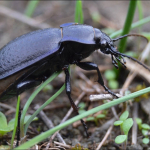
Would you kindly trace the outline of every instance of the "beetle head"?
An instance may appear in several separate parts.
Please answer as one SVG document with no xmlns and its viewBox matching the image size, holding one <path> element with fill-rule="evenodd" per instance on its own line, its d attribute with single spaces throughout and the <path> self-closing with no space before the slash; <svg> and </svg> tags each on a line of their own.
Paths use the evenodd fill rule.
<svg viewBox="0 0 150 150">
<path fill-rule="evenodd" d="M 115 47 L 114 46 L 113 40 L 106 34 L 102 32 L 102 35 L 99 37 L 97 37 L 95 38 L 97 46 L 98 46 L 99 49 L 100 47 L 100 51 L 105 54 L 111 54 L 113 49 L 114 50 L 116 51 Z"/>
<path fill-rule="evenodd" d="M 139 36 L 143 37 L 147 39 L 147 38 L 141 35 L 137 34 L 128 34 L 115 39 L 111 39 L 109 36 L 104 33 L 102 38 L 100 39 L 99 40 L 98 45 L 99 43 L 99 47 L 102 53 L 106 54 L 110 54 L 112 59 L 112 63 L 117 69 L 118 67 L 118 62 L 120 62 L 123 67 L 126 68 L 125 63 L 126 65 L 126 62 L 124 58 L 125 57 L 126 57 L 136 62 L 141 65 L 145 68 L 150 71 L 150 69 L 139 61 L 134 58 L 127 55 L 121 53 L 117 51 L 117 48 L 115 47 L 113 42 L 114 42 L 120 39 L 124 38 L 128 36 Z"/>
<path fill-rule="evenodd" d="M 114 45 L 113 41 L 109 36 L 104 33 L 103 33 L 101 37 L 102 38 L 98 38 L 97 37 L 96 42 L 98 46 L 99 49 L 100 47 L 100 51 L 105 54 L 110 54 L 111 56 L 113 65 L 117 68 L 118 68 L 118 66 L 117 61 L 118 61 L 125 67 L 126 67 L 125 64 L 125 60 L 124 60 L 122 56 L 121 58 L 123 59 L 123 63 L 120 58 L 121 55 L 117 53 L 117 50 Z"/>
</svg>

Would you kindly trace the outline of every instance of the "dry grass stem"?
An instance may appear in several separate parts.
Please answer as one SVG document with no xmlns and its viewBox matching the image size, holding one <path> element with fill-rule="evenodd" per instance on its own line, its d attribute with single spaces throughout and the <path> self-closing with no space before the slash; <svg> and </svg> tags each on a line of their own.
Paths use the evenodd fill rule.
<svg viewBox="0 0 150 150">
<path fill-rule="evenodd" d="M 51 120 L 47 117 L 43 111 L 39 111 L 41 112 L 39 114 L 41 118 L 49 129 L 53 128 L 54 126 Z M 63 143 L 65 146 L 66 143 L 65 142 L 59 133 L 57 133 L 57 137 L 59 141 Z M 36 108 L 37 110 L 39 107 L 39 105 L 37 105 Z M 50 146 L 46 147 L 48 150 L 49 147 Z"/>
<path fill-rule="evenodd" d="M 11 17 L 9 18 L 15 19 L 24 23 L 35 28 L 44 29 L 44 28 L 48 28 L 52 27 L 50 25 L 45 23 L 41 23 L 41 24 L 37 21 L 22 14 L 18 12 L 4 6 L 0 5 L 0 14 L 6 16 Z"/>
<path fill-rule="evenodd" d="M 0 106 L 6 109 L 8 109 L 14 112 L 17 110 L 13 107 L 9 105 L 2 103 L 0 103 Z"/>
<path fill-rule="evenodd" d="M 97 95 L 90 95 L 89 97 L 90 101 L 94 101 L 105 100 L 112 100 L 115 98 L 110 94 L 99 94 Z M 119 97 L 121 97 L 123 96 L 119 94 L 115 94 Z"/>
<path fill-rule="evenodd" d="M 65 145 L 61 143 L 54 141 L 54 144 L 61 146 L 63 146 L 65 148 L 69 148 L 70 150 L 71 146 L 69 145 Z"/>
<path fill-rule="evenodd" d="M 102 146 L 107 139 L 111 132 L 113 128 L 113 125 L 111 125 L 107 131 L 103 139 L 99 145 L 98 146 L 96 150 L 100 150 Z"/>
<path fill-rule="evenodd" d="M 136 145 L 137 143 L 137 135 L 138 127 L 136 122 L 136 118 L 138 118 L 138 106 L 139 104 L 135 102 L 133 105 L 133 110 L 132 114 L 134 123 L 133 122 L 132 133 L 132 144 Z"/>
</svg>

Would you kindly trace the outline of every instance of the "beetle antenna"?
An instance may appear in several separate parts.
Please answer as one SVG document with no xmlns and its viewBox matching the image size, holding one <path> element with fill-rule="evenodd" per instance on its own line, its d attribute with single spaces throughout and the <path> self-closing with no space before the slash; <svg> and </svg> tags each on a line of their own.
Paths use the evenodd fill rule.
<svg viewBox="0 0 150 150">
<path fill-rule="evenodd" d="M 149 71 L 150 71 L 150 67 L 149 69 L 147 66 L 136 59 L 127 55 L 123 54 L 119 52 L 115 51 L 114 53 L 124 57 L 126 57 L 136 62 L 142 66 Z"/>
<path fill-rule="evenodd" d="M 131 34 L 127 34 L 119 37 L 115 39 L 112 39 L 113 42 L 117 41 L 123 38 L 130 36 L 137 36 L 145 38 L 147 41 L 148 44 L 148 40 L 147 37 L 144 36 L 139 34 L 133 34 L 135 33 Z"/>
</svg>

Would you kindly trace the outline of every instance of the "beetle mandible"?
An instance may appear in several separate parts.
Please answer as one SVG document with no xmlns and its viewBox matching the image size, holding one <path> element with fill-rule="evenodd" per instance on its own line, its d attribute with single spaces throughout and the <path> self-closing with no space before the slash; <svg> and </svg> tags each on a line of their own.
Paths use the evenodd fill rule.
<svg viewBox="0 0 150 150">
<path fill-rule="evenodd" d="M 110 54 L 111 56 L 113 65 L 118 69 L 117 60 L 125 67 L 125 61 L 123 57 L 126 57 L 135 61 L 150 71 L 150 69 L 135 59 L 119 52 L 116 49 L 113 42 L 117 40 L 125 37 L 130 35 L 126 35 L 116 39 L 112 39 L 107 35 L 100 30 L 91 26 L 74 23 L 67 23 L 60 26 L 60 28 L 52 28 L 35 31 L 21 36 L 12 41 L 2 48 L 0 52 L 0 100 L 7 99 L 16 96 L 21 93 L 30 88 L 37 86 L 47 79 L 53 72 L 59 71 L 63 69 L 66 75 L 65 83 L 66 85 L 66 93 L 74 110 L 78 113 L 78 110 L 71 97 L 71 91 L 70 78 L 68 70 L 68 66 L 71 64 L 75 64 L 81 68 L 85 70 L 96 70 L 98 75 L 98 83 L 109 93 L 117 97 L 115 93 L 114 93 L 106 87 L 104 83 L 100 72 L 97 65 L 91 62 L 79 62 L 87 57 L 93 52 L 98 49 L 105 54 Z M 83 124 L 85 123 L 81 120 Z M 84 125 L 85 129 L 87 127 Z"/>
</svg>

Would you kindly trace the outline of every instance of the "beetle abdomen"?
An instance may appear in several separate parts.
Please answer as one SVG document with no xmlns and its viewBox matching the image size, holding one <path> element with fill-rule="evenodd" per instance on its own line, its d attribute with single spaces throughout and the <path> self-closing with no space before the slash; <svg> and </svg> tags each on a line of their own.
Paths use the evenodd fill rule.
<svg viewBox="0 0 150 150">
<path fill-rule="evenodd" d="M 2 79 L 29 66 L 39 61 L 47 56 L 52 54 L 58 50 L 59 48 L 59 42 L 61 39 L 61 34 L 60 29 L 54 28 L 52 29 L 48 29 L 40 30 L 26 34 L 22 36 L 17 38 L 2 48 L 0 52 L 0 79 Z"/>
</svg>

